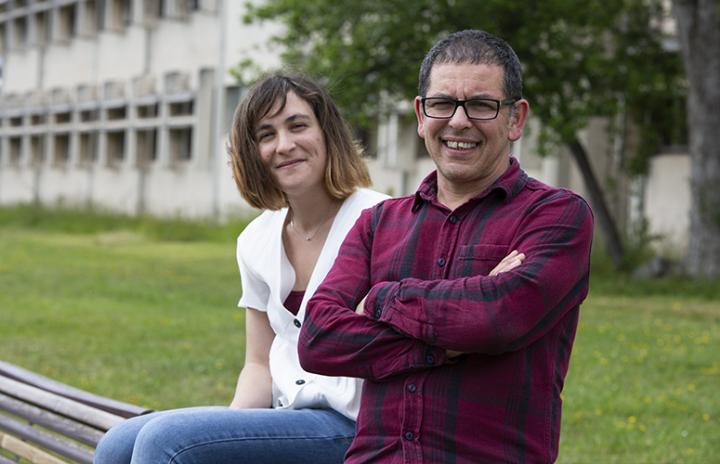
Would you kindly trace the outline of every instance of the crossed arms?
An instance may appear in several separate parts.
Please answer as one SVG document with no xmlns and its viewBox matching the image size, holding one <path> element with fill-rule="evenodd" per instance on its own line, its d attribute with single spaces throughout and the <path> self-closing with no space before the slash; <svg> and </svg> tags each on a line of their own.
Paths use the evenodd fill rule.
<svg viewBox="0 0 720 464">
<path fill-rule="evenodd" d="M 592 216 L 585 202 L 573 195 L 557 195 L 536 208 L 523 222 L 510 241 L 510 250 L 520 250 L 526 256 L 521 265 L 486 275 L 471 275 L 453 279 L 426 280 L 410 277 L 394 281 L 384 281 L 381 275 L 371 282 L 373 239 L 381 232 L 382 222 L 373 230 L 372 211 L 365 211 L 347 237 L 332 269 L 309 303 L 298 346 L 301 365 L 305 370 L 327 375 L 340 375 L 379 380 L 401 373 L 443 365 L 459 352 L 492 355 L 522 349 L 546 334 L 571 309 L 579 305 L 586 295 L 592 223 Z M 363 310 L 360 314 L 354 310 L 364 298 Z"/>
</svg>

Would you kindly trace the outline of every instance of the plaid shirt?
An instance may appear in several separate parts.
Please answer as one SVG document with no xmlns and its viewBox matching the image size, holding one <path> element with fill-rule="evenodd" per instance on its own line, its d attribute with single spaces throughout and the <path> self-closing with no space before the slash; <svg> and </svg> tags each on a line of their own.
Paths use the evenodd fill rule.
<svg viewBox="0 0 720 464">
<path fill-rule="evenodd" d="M 579 306 L 588 293 L 589 259 L 593 226 L 591 211 L 585 201 L 569 191 L 551 187 L 528 177 L 513 158 L 506 172 L 487 190 L 451 212 L 437 201 L 436 173 L 427 176 L 414 196 L 388 200 L 363 212 L 346 239 L 327 278 L 309 302 L 299 341 L 300 362 L 306 370 L 328 375 L 353 376 L 365 379 L 356 436 L 345 458 L 350 463 L 419 463 L 552 462 L 557 458 L 560 426 L 561 394 L 578 320 Z M 490 278 L 488 274 L 500 260 L 515 249 L 527 255 L 522 266 Z M 363 316 L 352 311 L 367 294 Z M 456 358 L 448 358 L 447 349 L 467 353 Z"/>
</svg>

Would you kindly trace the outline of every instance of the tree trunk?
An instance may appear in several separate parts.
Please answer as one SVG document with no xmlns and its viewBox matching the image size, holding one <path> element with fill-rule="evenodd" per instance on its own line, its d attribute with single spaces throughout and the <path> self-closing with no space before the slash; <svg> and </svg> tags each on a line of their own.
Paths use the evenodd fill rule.
<svg viewBox="0 0 720 464">
<path fill-rule="evenodd" d="M 610 212 L 604 197 L 602 188 L 600 186 L 588 158 L 587 152 L 578 139 L 574 139 L 567 144 L 582 175 L 589 195 L 595 217 L 597 220 L 604 238 L 607 249 L 615 268 L 620 268 L 624 259 L 624 250 L 617 227 L 616 223 Z"/>
<path fill-rule="evenodd" d="M 709 278 L 720 278 L 720 110 L 720 20 L 720 0 L 673 0 L 673 11 L 677 24 L 678 37 L 689 85 L 687 106 L 691 165 L 691 195 L 689 245 L 686 263 L 688 273 L 696 277 Z"/>
</svg>

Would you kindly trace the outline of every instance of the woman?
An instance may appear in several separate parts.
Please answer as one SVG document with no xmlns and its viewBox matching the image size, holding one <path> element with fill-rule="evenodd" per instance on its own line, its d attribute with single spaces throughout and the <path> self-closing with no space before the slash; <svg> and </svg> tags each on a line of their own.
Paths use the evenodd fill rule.
<svg viewBox="0 0 720 464">
<path fill-rule="evenodd" d="M 236 110 L 230 141 L 230 152 L 234 178 L 243 197 L 252 206 L 266 210 L 246 227 L 238 239 L 237 254 L 243 289 L 239 305 L 246 308 L 246 357 L 230 408 L 192 408 L 156 413 L 131 419 L 111 429 L 97 446 L 95 463 L 146 463 L 301 462 L 324 463 L 340 462 L 354 435 L 354 422 L 359 406 L 360 380 L 324 377 L 302 371 L 297 358 L 297 339 L 306 303 L 332 265 L 341 242 L 361 212 L 388 197 L 360 187 L 370 185 L 369 175 L 348 128 L 331 99 L 321 87 L 306 78 L 275 75 L 258 82 Z"/>
</svg>

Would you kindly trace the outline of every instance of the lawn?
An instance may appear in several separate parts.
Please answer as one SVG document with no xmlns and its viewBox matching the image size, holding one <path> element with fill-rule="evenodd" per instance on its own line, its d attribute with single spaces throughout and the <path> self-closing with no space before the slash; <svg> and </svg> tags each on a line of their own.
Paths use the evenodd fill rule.
<svg viewBox="0 0 720 464">
<path fill-rule="evenodd" d="M 241 290 L 235 262 L 234 236 L 242 229 L 242 221 L 219 227 L 175 221 L 171 222 L 0 208 L 0 358 L 76 386 L 108 396 L 157 409 L 204 404 L 225 404 L 230 401 L 236 376 L 243 362 L 244 316 L 235 306 Z M 580 324 L 564 393 L 563 425 L 559 463 L 719 463 L 720 443 L 720 285 L 675 279 L 658 282 L 633 281 L 597 265 L 593 272 L 590 296 L 582 308 Z"/>
</svg>

